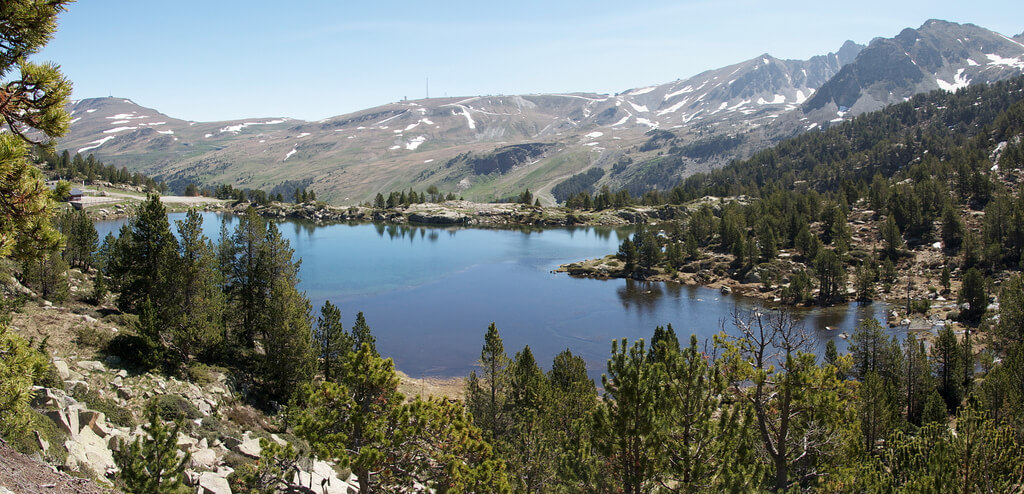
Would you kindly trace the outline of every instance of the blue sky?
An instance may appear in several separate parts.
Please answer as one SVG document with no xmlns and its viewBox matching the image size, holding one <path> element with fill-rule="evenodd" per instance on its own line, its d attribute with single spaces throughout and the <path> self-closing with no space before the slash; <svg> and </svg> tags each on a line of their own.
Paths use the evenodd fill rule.
<svg viewBox="0 0 1024 494">
<path fill-rule="evenodd" d="M 518 0 L 514 2 L 301 0 L 289 1 L 215 1 L 81 0 L 60 17 L 60 29 L 48 46 L 33 59 L 58 62 L 75 85 L 74 98 L 120 96 L 177 118 L 201 121 L 283 116 L 314 121 L 399 100 L 424 98 L 428 76 L 431 97 L 571 92 L 580 91 L 610 93 L 678 79 L 768 53 L 780 58 L 803 59 L 837 50 L 847 38 L 863 44 L 878 36 L 892 37 L 905 27 L 918 27 L 930 18 L 976 24 L 1012 37 L 1024 30 L 1024 10 L 1017 1 L 859 1 L 853 2 L 791 1 L 546 1 Z"/>
</svg>

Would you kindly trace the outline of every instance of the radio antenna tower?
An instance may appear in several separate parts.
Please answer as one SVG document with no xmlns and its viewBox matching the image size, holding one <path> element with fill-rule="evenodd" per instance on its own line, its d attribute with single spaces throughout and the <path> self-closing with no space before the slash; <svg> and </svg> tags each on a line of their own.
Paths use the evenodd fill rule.
<svg viewBox="0 0 1024 494">
<path fill-rule="evenodd" d="M 426 80 L 426 99 L 429 99 L 429 77 L 427 77 Z"/>
</svg>

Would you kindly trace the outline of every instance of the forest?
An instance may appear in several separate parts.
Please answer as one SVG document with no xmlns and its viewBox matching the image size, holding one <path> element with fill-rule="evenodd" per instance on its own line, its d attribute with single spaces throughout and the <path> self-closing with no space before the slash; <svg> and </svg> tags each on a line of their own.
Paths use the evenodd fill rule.
<svg viewBox="0 0 1024 494">
<path fill-rule="evenodd" d="M 294 441 L 263 441 L 259 460 L 241 466 L 230 475 L 232 492 L 309 492 L 293 475 L 311 457 L 334 462 L 356 476 L 360 493 L 381 492 L 703 492 L 707 491 L 1014 492 L 1024 487 L 1024 195 L 1019 185 L 1024 148 L 1024 77 L 995 84 L 927 94 L 826 130 L 809 133 L 708 174 L 694 175 L 666 193 L 649 192 L 643 204 L 672 206 L 673 215 L 657 225 L 641 226 L 617 253 L 630 272 L 680 269 L 719 254 L 728 263 L 722 274 L 744 277 L 753 270 L 782 294 L 780 305 L 734 312 L 728 328 L 708 342 L 677 335 L 671 325 L 654 328 L 650 340 L 614 340 L 600 385 L 588 378 L 584 361 L 567 348 L 544 370 L 527 346 L 509 356 L 495 323 L 484 329 L 478 369 L 466 378 L 463 400 L 403 396 L 392 360 L 378 354 L 370 323 L 360 313 L 346 330 L 338 307 L 327 301 L 316 313 L 298 287 L 301 262 L 275 225 L 250 208 L 214 241 L 205 236 L 196 210 L 172 226 L 156 193 L 137 207 L 119 234 L 101 239 L 82 212 L 59 212 L 35 162 L 54 145 L 19 131 L 0 134 L 0 268 L 50 303 L 71 297 L 67 274 L 74 269 L 90 278 L 94 305 L 110 303 L 128 325 L 102 349 L 134 371 L 191 379 L 201 365 L 226 368 L 239 397 L 272 419 L 277 431 Z M 890 338 L 878 321 L 866 320 L 851 334 L 849 351 L 841 354 L 831 345 L 819 356 L 789 305 L 837 303 L 851 294 L 868 302 L 913 269 L 931 270 L 947 296 L 956 288 L 962 329 Z M 21 74 L 0 88 L 0 113 L 11 129 L 32 128 L 50 140 L 67 132 L 70 84 L 55 66 L 24 61 L 52 35 L 61 0 L 37 9 L 29 0 L 16 0 L 13 34 L 0 51 L 0 77 Z M 0 317 L 0 438 L 24 451 L 33 453 L 41 420 L 49 420 L 32 407 L 33 386 L 53 386 L 54 367 L 45 342 L 26 341 L 9 322 L 25 298 L 4 296 Z M 186 455 L 177 454 L 178 432 L 192 426 L 173 410 L 155 406 L 147 412 L 140 435 L 119 444 L 115 485 L 125 492 L 184 492 Z M 627 207 L 635 203 L 628 191 L 574 195 L 573 208 Z M 945 263 L 920 267 L 915 253 L 938 241 Z M 774 265 L 783 249 L 797 254 L 785 271 Z M 89 174 L 87 157 L 82 168 L 61 156 L 56 163 Z M 686 203 L 711 196 L 722 200 L 687 209 Z"/>
</svg>

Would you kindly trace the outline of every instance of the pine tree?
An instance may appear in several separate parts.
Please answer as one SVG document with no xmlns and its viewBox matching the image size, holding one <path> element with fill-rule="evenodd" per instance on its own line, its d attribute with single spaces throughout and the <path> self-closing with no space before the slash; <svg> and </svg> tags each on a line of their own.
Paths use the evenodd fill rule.
<svg viewBox="0 0 1024 494">
<path fill-rule="evenodd" d="M 186 453 L 180 457 L 177 445 L 178 433 L 181 427 L 180 422 L 171 427 L 164 424 L 154 408 L 148 411 L 148 423 L 142 426 L 144 434 L 128 444 L 122 443 L 115 453 L 115 460 L 120 470 L 118 478 L 123 484 L 127 492 L 137 494 L 164 493 L 185 493 L 190 491 L 184 484 L 184 469 L 189 464 L 190 454 Z"/>
<path fill-rule="evenodd" d="M 466 401 L 468 411 L 472 414 L 475 424 L 491 438 L 501 437 L 505 429 L 506 422 L 503 412 L 507 400 L 508 386 L 508 368 L 510 361 L 504 349 L 502 340 L 495 324 L 491 323 L 487 330 L 479 362 L 483 375 L 482 379 L 478 379 L 474 370 L 467 384 Z"/>
<path fill-rule="evenodd" d="M 845 374 L 850 363 L 840 356 L 841 367 L 817 365 L 816 355 L 806 352 L 810 341 L 791 313 L 783 312 L 768 313 L 755 309 L 747 312 L 735 312 L 733 324 L 740 336 L 734 339 L 719 338 L 718 342 L 724 351 L 724 367 L 731 370 L 729 379 L 740 400 L 748 402 L 756 421 L 756 434 L 767 463 L 771 487 L 777 491 L 787 490 L 798 482 L 802 485 L 810 485 L 825 473 L 823 467 L 838 457 L 841 444 L 834 440 L 852 420 L 851 411 L 846 405 L 849 389 L 838 376 Z"/>
<path fill-rule="evenodd" d="M 68 0 L 57 0 L 45 3 L 29 0 L 9 0 L 3 4 L 2 41 L 0 48 L 0 98 L 0 117 L 8 131 L 0 133 L 0 198 L 4 198 L 0 203 L 0 260 L 14 254 L 22 254 L 55 249 L 60 241 L 59 235 L 50 224 L 50 192 L 41 182 L 41 172 L 28 162 L 28 144 L 42 144 L 45 149 L 52 152 L 53 140 L 64 135 L 68 130 L 70 119 L 65 107 L 71 92 L 71 84 L 61 73 L 56 64 L 28 62 L 29 56 L 40 51 L 56 31 L 58 14 L 64 10 Z M 18 77 L 8 77 L 17 72 Z"/>
<path fill-rule="evenodd" d="M 269 223 L 265 240 L 260 249 L 260 257 L 266 279 L 262 281 L 270 286 L 264 302 L 267 312 L 258 320 L 257 331 L 263 345 L 263 354 L 260 376 L 265 386 L 265 390 L 273 398 L 285 401 L 298 390 L 301 384 L 310 380 L 315 370 L 315 362 L 311 331 L 310 302 L 297 290 L 299 265 L 301 261 L 292 262 L 293 252 L 288 241 L 282 238 L 275 224 Z"/>
<path fill-rule="evenodd" d="M 229 293 L 235 316 L 233 322 L 235 337 L 239 343 L 249 348 L 254 347 L 259 326 L 263 317 L 266 313 L 266 293 L 270 277 L 266 272 L 266 266 L 261 259 L 261 249 L 266 237 L 267 230 L 265 222 L 251 206 L 240 216 L 231 241 L 233 246 L 230 250 L 222 246 L 220 255 L 222 264 L 225 260 L 225 255 L 230 257 L 230 268 L 228 277 Z"/>
<path fill-rule="evenodd" d="M 666 452 L 665 475 L 671 484 L 686 492 L 697 492 L 721 490 L 751 490 L 757 486 L 763 473 L 754 460 L 754 452 L 750 435 L 751 426 L 750 417 L 744 414 L 742 406 L 725 402 L 730 384 L 720 361 L 710 359 L 699 349 L 696 335 L 691 335 L 690 344 L 680 350 L 678 345 L 663 356 L 666 380 L 663 401 L 659 408 L 666 422 L 667 431 L 663 446 Z"/>
<path fill-rule="evenodd" d="M 545 375 L 537 364 L 530 349 L 527 345 L 523 350 L 516 355 L 508 369 L 508 398 L 505 412 L 508 420 L 508 431 L 498 444 L 499 448 L 505 450 L 511 476 L 521 488 L 516 491 L 530 493 L 542 492 L 553 481 L 557 455 L 555 438 L 552 430 L 553 424 L 551 404 L 553 398 Z"/>
<path fill-rule="evenodd" d="M 608 362 L 608 372 L 602 375 L 604 398 L 599 405 L 595 418 L 595 444 L 598 451 L 608 464 L 613 485 L 617 485 L 623 493 L 638 494 L 650 492 L 663 478 L 666 449 L 664 445 L 665 435 L 665 422 L 659 411 L 661 403 L 661 383 L 665 381 L 663 366 L 651 362 L 642 339 L 628 346 L 626 339 L 612 341 L 612 355 Z"/>
<path fill-rule="evenodd" d="M 962 377 L 963 373 L 962 365 L 964 365 L 962 352 L 960 350 L 956 337 L 951 328 L 945 327 L 939 330 L 937 339 L 931 350 L 931 355 L 937 378 L 937 390 L 945 402 L 947 410 L 952 411 L 956 410 L 960 405 L 963 395 Z"/>
<path fill-rule="evenodd" d="M 899 256 L 900 250 L 903 245 L 903 238 L 899 228 L 894 220 L 893 215 L 889 215 L 880 228 L 880 233 L 884 243 L 883 250 L 883 255 L 886 259 L 895 260 Z"/>
<path fill-rule="evenodd" d="M 368 345 L 373 354 L 379 356 L 375 343 L 375 337 L 373 336 L 362 312 L 358 312 L 351 331 L 352 339 L 352 352 L 358 352 L 364 344 Z"/>
<path fill-rule="evenodd" d="M 220 288 L 221 282 L 213 245 L 202 233 L 202 215 L 194 209 L 188 212 L 185 220 L 177 220 L 177 228 L 180 239 L 180 253 L 173 272 L 174 301 L 175 309 L 169 322 L 172 346 L 186 363 L 201 354 L 209 354 L 221 341 L 223 330 L 224 295 Z"/>
<path fill-rule="evenodd" d="M 121 231 L 121 238 L 111 255 L 115 259 L 110 267 L 113 271 L 112 275 L 119 280 L 118 286 L 120 294 L 118 304 L 122 310 L 137 311 L 140 303 L 148 298 L 162 318 L 169 318 L 173 309 L 168 297 L 174 292 L 172 274 L 177 256 L 178 243 L 171 232 L 166 209 L 157 195 L 149 195 L 146 201 L 139 206 L 127 225 Z"/>
<path fill-rule="evenodd" d="M 961 290 L 959 296 L 960 302 L 968 304 L 967 310 L 963 311 L 962 317 L 966 320 L 971 321 L 975 321 L 979 320 L 986 310 L 987 304 L 987 296 L 985 292 L 985 281 L 983 276 L 979 270 L 975 268 L 970 268 L 965 273 L 962 280 Z"/>
<path fill-rule="evenodd" d="M 326 300 L 322 307 L 314 330 L 313 337 L 320 365 L 321 373 L 326 381 L 332 381 L 336 376 L 338 366 L 352 348 L 352 338 L 342 327 L 340 309 Z"/>
</svg>

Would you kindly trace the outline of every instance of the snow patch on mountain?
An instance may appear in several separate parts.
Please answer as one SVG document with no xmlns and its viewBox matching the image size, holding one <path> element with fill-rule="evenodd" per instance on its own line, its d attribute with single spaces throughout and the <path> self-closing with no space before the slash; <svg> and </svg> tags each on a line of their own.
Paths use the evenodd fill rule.
<svg viewBox="0 0 1024 494">
<path fill-rule="evenodd" d="M 632 102 L 628 102 L 636 112 L 645 113 L 649 112 L 649 111 L 646 105 L 638 105 Z"/>
<path fill-rule="evenodd" d="M 239 124 L 227 126 L 222 128 L 218 130 L 219 133 L 230 132 L 234 133 L 238 133 L 247 127 L 257 125 L 267 125 L 278 124 L 283 123 L 287 121 L 286 119 L 277 119 L 264 122 L 246 122 Z"/>
<path fill-rule="evenodd" d="M 965 70 L 964 68 L 960 68 L 957 72 L 953 79 L 953 82 L 947 82 L 941 79 L 935 78 L 939 88 L 950 92 L 954 92 L 961 88 L 967 87 L 970 83 L 970 79 L 963 75 Z"/>
<path fill-rule="evenodd" d="M 649 93 L 655 90 L 659 86 L 652 86 L 648 87 L 632 90 L 626 94 L 633 96 L 637 96 Z"/>
<path fill-rule="evenodd" d="M 108 136 L 89 143 L 93 145 L 85 147 L 79 149 L 77 153 L 83 153 L 83 152 L 98 148 L 110 140 L 114 139 L 116 136 Z"/>
<path fill-rule="evenodd" d="M 297 146 L 295 147 L 293 147 L 293 149 L 287 153 L 282 161 L 286 160 L 296 153 L 297 151 Z"/>
<path fill-rule="evenodd" d="M 116 127 L 111 129 L 103 131 L 105 133 L 114 133 L 126 131 L 131 130 L 135 130 L 139 127 Z"/>
<path fill-rule="evenodd" d="M 1001 65 L 1015 68 L 1020 70 L 1024 70 L 1024 61 L 1019 58 L 1004 58 L 996 54 L 986 54 L 986 56 L 990 61 L 988 65 Z"/>
<path fill-rule="evenodd" d="M 695 90 L 692 85 L 688 85 L 683 88 L 679 90 L 668 93 L 664 96 L 664 100 L 666 101 L 676 96 L 692 92 Z"/>
<path fill-rule="evenodd" d="M 408 143 L 405 146 L 407 150 L 414 150 L 420 146 L 426 140 L 426 136 L 418 136 L 413 139 Z"/>
</svg>

